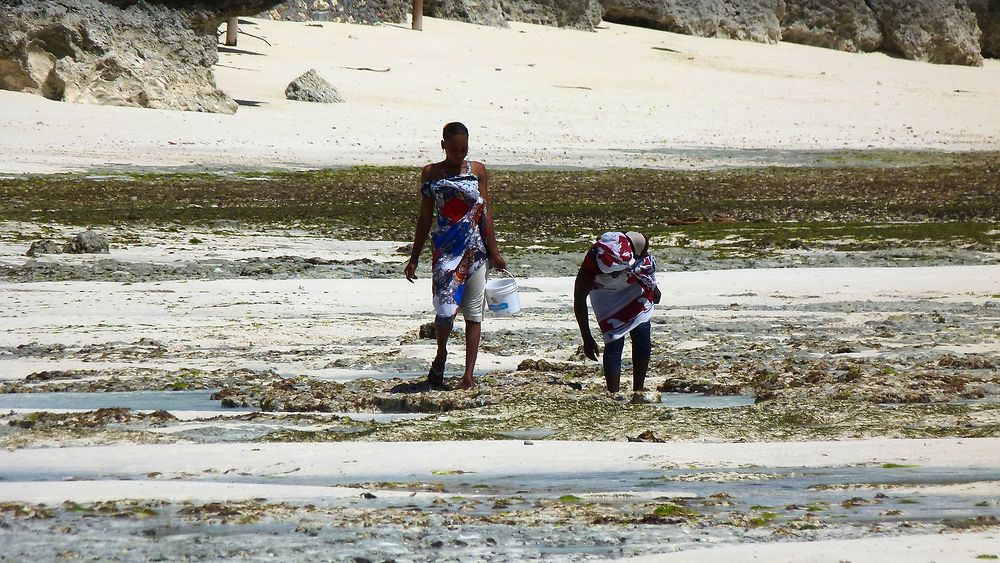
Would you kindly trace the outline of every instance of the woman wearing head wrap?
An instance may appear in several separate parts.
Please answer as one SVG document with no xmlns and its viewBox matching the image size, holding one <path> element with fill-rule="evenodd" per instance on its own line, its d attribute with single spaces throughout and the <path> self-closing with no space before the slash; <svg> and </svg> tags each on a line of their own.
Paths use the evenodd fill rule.
<svg viewBox="0 0 1000 563">
<path fill-rule="evenodd" d="M 463 124 L 455 122 L 445 125 L 441 145 L 447 155 L 443 161 L 426 165 L 421 174 L 421 205 L 411 257 L 404 271 L 406 277 L 412 284 L 420 254 L 430 231 L 432 220 L 437 217 L 433 234 L 432 287 L 437 343 L 437 353 L 428 374 L 428 383 L 442 385 L 447 355 L 447 344 L 457 312 L 461 309 L 466 322 L 466 364 L 460 388 L 470 388 L 475 385 L 473 373 L 478 353 L 485 300 L 484 296 L 488 264 L 497 269 L 504 269 L 506 264 L 497 247 L 487 187 L 488 175 L 484 164 L 467 160 L 469 132 Z"/>
<path fill-rule="evenodd" d="M 649 253 L 648 239 L 637 231 L 623 232 L 608 232 L 601 235 L 588 251 L 576 278 L 574 293 L 574 312 L 582 335 L 585 356 L 596 361 L 599 353 L 598 346 L 590 331 L 586 299 L 589 295 L 605 344 L 603 364 L 608 392 L 616 392 L 620 389 L 621 361 L 625 335 L 629 335 L 632 342 L 633 370 L 633 391 L 643 390 L 651 352 L 650 320 L 655 304 L 659 302 L 660 294 L 655 278 L 655 261 Z"/>
</svg>

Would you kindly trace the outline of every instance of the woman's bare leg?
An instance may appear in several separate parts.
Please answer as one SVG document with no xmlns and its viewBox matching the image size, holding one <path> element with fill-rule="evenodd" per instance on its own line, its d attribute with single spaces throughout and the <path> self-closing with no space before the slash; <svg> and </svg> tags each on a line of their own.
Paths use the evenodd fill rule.
<svg viewBox="0 0 1000 563">
<path fill-rule="evenodd" d="M 478 356 L 478 351 L 481 339 L 481 322 L 466 320 L 466 353 L 465 370 L 462 381 L 458 388 L 467 389 L 474 387 L 475 383 L 473 373 Z"/>
<path fill-rule="evenodd" d="M 436 374 L 441 374 L 442 380 L 430 379 L 432 383 L 442 383 L 448 354 L 447 347 L 447 343 L 451 333 L 454 321 L 454 317 L 448 318 L 436 317 L 435 323 L 437 346 L 437 350 L 435 358 L 432 363 L 431 370 Z"/>
</svg>

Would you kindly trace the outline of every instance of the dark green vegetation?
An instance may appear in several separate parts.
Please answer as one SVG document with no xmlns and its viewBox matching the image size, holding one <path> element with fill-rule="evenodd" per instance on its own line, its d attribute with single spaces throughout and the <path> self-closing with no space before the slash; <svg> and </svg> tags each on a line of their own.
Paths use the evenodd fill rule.
<svg viewBox="0 0 1000 563">
<path fill-rule="evenodd" d="M 992 231 L 1000 217 L 1000 153 L 974 153 L 925 160 L 933 164 L 919 165 L 905 159 L 893 167 L 851 166 L 775 167 L 709 171 L 626 170 L 586 171 L 492 171 L 490 183 L 500 237 L 513 246 L 539 244 L 568 251 L 583 246 L 600 228 L 617 226 L 641 229 L 655 236 L 684 234 L 675 244 L 683 246 L 687 240 L 718 240 L 733 235 L 732 249 L 808 248 L 820 241 L 835 241 L 834 248 L 863 250 L 887 238 L 913 243 L 931 240 L 996 249 L 999 243 Z M 135 223 L 161 226 L 209 224 L 217 220 L 234 220 L 249 226 L 299 226 L 351 238 L 405 240 L 411 238 L 417 206 L 417 170 L 409 168 L 364 167 L 332 170 L 254 174 L 138 175 L 95 177 L 71 175 L 0 179 L 0 219 L 98 226 Z"/>
</svg>

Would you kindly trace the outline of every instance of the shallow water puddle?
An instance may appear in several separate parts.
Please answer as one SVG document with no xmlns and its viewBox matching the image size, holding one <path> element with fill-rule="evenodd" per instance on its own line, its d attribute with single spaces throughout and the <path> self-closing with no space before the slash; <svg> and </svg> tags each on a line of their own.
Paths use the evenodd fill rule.
<svg viewBox="0 0 1000 563">
<path fill-rule="evenodd" d="M 753 395 L 707 395 L 696 393 L 685 393 L 663 392 L 658 406 L 664 407 L 713 409 L 739 407 L 753 405 L 755 401 Z"/>
<path fill-rule="evenodd" d="M 35 393 L 0 394 L 0 409 L 76 409 L 129 408 L 135 410 L 203 411 L 234 412 L 252 412 L 258 410 L 250 408 L 222 408 L 220 401 L 210 399 L 217 389 L 189 391 L 142 391 L 120 392 L 57 392 Z"/>
</svg>

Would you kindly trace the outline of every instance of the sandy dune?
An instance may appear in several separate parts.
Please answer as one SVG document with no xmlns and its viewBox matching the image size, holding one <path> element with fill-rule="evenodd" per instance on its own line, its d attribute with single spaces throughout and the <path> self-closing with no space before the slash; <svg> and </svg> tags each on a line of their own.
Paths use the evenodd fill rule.
<svg viewBox="0 0 1000 563">
<path fill-rule="evenodd" d="M 473 130 L 473 156 L 497 165 L 682 167 L 742 164 L 758 158 L 780 163 L 789 151 L 879 148 L 965 150 L 1000 149 L 1000 61 L 988 60 L 982 68 L 935 65 L 895 59 L 882 54 L 852 54 L 785 43 L 774 45 L 691 37 L 606 23 L 594 33 L 519 24 L 497 29 L 426 18 L 422 34 L 394 24 L 375 27 L 249 20 L 243 27 L 271 44 L 243 35 L 238 50 L 222 53 L 216 71 L 219 86 L 244 104 L 234 116 L 64 104 L 25 94 L 0 91 L 0 173 L 47 172 L 115 167 L 307 167 L 364 164 L 416 165 L 438 156 L 437 141 L 443 122 L 464 120 Z M 319 105 L 285 100 L 283 90 L 290 80 L 312 67 L 339 88 L 347 104 Z"/>
</svg>

